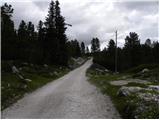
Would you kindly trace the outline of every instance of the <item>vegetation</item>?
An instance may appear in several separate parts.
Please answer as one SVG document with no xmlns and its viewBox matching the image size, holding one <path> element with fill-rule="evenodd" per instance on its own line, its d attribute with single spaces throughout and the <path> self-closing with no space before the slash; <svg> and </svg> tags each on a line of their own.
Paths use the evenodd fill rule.
<svg viewBox="0 0 160 120">
<path fill-rule="evenodd" d="M 13 62 L 11 61 L 2 61 L 2 68 L 1 91 L 2 93 L 1 98 L 2 102 L 1 107 L 2 105 L 2 110 L 10 105 L 15 102 L 26 94 L 26 93 L 31 92 L 36 89 L 46 84 L 47 83 L 52 81 L 58 78 L 67 73 L 68 73 L 69 69 L 65 67 L 57 66 L 53 65 L 44 67 L 43 65 L 36 65 L 25 63 L 19 63 L 19 61 L 14 61 L 14 65 L 15 65 L 18 67 L 21 74 L 24 77 L 31 80 L 31 82 L 26 82 L 20 79 L 20 77 L 16 75 L 18 74 L 13 73 L 10 64 Z"/>
<path fill-rule="evenodd" d="M 25 62 L 27 62 L 40 65 L 45 64 L 58 65 L 67 66 L 68 62 L 71 57 L 80 57 L 81 55 L 85 56 L 85 45 L 83 41 L 80 48 L 80 46 L 78 41 L 76 40 L 72 41 L 68 41 L 67 37 L 65 33 L 66 29 L 67 29 L 67 25 L 72 26 L 66 23 L 64 18 L 61 14 L 61 10 L 58 1 L 51 1 L 46 19 L 44 22 L 40 20 L 38 26 L 38 31 L 36 31 L 34 26 L 32 22 L 31 21 L 27 23 L 23 20 L 20 23 L 18 30 L 17 31 L 14 27 L 14 23 L 12 19 L 12 15 L 14 10 L 10 4 L 9 6 L 6 2 L 1 8 L 2 18 L 1 24 L 2 26 L 1 31 L 2 29 L 2 60 L 19 60 Z"/>
<path fill-rule="evenodd" d="M 118 58 L 117 60 L 118 62 L 117 68 L 119 72 L 125 71 L 126 70 L 137 66 L 143 64 L 159 64 L 159 43 L 157 42 L 153 42 L 152 44 L 150 39 L 147 39 L 145 43 L 144 44 L 140 44 L 140 40 L 138 34 L 134 32 L 130 32 L 130 33 L 125 39 L 125 44 L 123 48 L 117 48 Z M 94 53 L 94 60 L 93 58 L 94 63 L 97 63 L 104 66 L 108 69 L 112 71 L 116 70 L 115 69 L 115 52 L 116 48 L 114 40 L 111 39 L 109 42 L 108 47 L 101 51 L 97 52 L 96 52 L 92 50 L 92 53 Z M 94 45 L 92 44 L 91 43 L 92 47 L 90 48 L 94 48 Z"/>
<path fill-rule="evenodd" d="M 150 78 L 154 77 L 154 79 L 157 78 L 155 81 L 150 81 L 150 79 L 147 80 L 151 83 L 147 84 L 131 82 L 124 86 L 129 87 L 137 87 L 144 88 L 144 90 L 139 91 L 141 92 L 131 94 L 127 96 L 121 96 L 117 94 L 122 86 L 116 86 L 109 83 L 112 81 L 118 81 L 123 79 L 126 80 L 131 78 L 134 79 L 132 76 L 133 76 L 137 73 L 135 71 L 131 72 L 125 72 L 118 74 L 113 74 L 111 71 L 110 73 L 106 72 L 97 72 L 97 66 L 93 65 L 88 69 L 87 74 L 88 78 L 89 76 L 89 81 L 93 84 L 100 88 L 100 89 L 102 92 L 102 93 L 110 96 L 115 106 L 119 112 L 122 118 L 126 118 L 131 119 L 135 118 L 144 119 L 146 118 L 151 119 L 157 119 L 159 116 L 158 100 L 157 102 L 151 100 L 145 101 L 139 97 L 138 98 L 138 94 L 143 93 L 147 95 L 156 96 L 158 96 L 158 91 L 147 91 L 148 85 L 157 85 L 157 87 L 159 83 L 157 82 L 159 78 L 158 79 L 158 73 L 159 73 L 158 69 L 155 69 L 155 67 L 156 66 L 151 67 L 150 65 L 142 65 L 146 68 L 148 66 L 150 66 L 149 76 L 143 78 L 142 80 L 145 78 Z M 141 68 L 141 66 L 136 66 L 138 67 L 132 68 L 133 70 L 139 68 Z M 141 79 L 140 75 L 135 78 Z M 142 70 L 138 71 L 137 69 L 137 72 L 139 72 Z M 157 74 L 153 74 L 153 73 L 157 73 Z M 99 67 L 98 67 L 99 69 L 101 68 Z M 156 67 L 157 68 L 158 68 L 158 66 Z"/>
</svg>

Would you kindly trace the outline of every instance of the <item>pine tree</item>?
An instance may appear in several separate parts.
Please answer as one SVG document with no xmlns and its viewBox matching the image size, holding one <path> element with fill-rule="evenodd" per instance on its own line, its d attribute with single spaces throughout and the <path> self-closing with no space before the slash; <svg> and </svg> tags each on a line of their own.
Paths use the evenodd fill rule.
<svg viewBox="0 0 160 120">
<path fill-rule="evenodd" d="M 25 60 L 25 61 L 29 62 L 28 59 L 29 59 L 28 56 L 29 58 L 28 51 L 28 38 L 27 25 L 23 19 L 20 23 L 18 30 L 18 38 L 19 52 L 19 56 L 21 60 Z"/>
<path fill-rule="evenodd" d="M 85 53 L 85 46 L 84 42 L 81 42 L 81 52 L 83 56 Z"/>
<path fill-rule="evenodd" d="M 59 64 L 63 65 L 67 65 L 68 61 L 68 58 L 66 50 L 67 50 L 66 47 L 66 42 L 67 40 L 65 32 L 66 30 L 65 24 L 65 20 L 63 16 L 61 15 L 61 11 L 60 9 L 58 0 L 55 2 L 55 21 L 56 33 L 56 37 L 59 42 L 59 49 L 58 53 L 59 51 L 58 55 L 59 59 L 58 57 Z"/>
<path fill-rule="evenodd" d="M 1 8 L 1 31 L 2 39 L 1 37 L 2 43 L 1 41 L 2 47 L 2 59 L 16 59 L 15 52 L 14 54 L 14 50 L 16 47 L 15 48 L 16 43 L 15 45 L 16 39 L 16 33 L 14 29 L 14 24 L 12 20 L 11 20 L 13 12 L 13 10 L 12 6 L 7 4 L 6 2 Z"/>
<path fill-rule="evenodd" d="M 89 54 L 90 52 L 89 53 L 89 49 L 90 48 L 86 47 L 86 53 Z"/>
<path fill-rule="evenodd" d="M 91 42 L 91 52 L 93 53 L 101 51 L 100 50 L 100 43 L 98 38 L 93 38 Z"/>
<path fill-rule="evenodd" d="M 57 38 L 56 37 L 56 27 L 55 23 L 56 25 L 55 16 L 55 5 L 54 1 L 51 1 L 49 8 L 48 14 L 46 18 L 45 25 L 46 29 L 45 44 L 44 43 L 45 47 L 45 53 L 44 58 L 45 63 L 52 64 L 57 64 L 58 58 L 59 46 L 59 42 Z"/>
<path fill-rule="evenodd" d="M 125 47 L 124 47 L 126 59 L 126 64 L 127 66 L 125 67 L 133 67 L 138 65 L 141 60 L 139 57 L 140 55 L 141 57 L 140 44 L 140 40 L 138 34 L 134 32 L 130 32 L 129 35 L 130 36 L 126 36 L 125 41 Z"/>
</svg>

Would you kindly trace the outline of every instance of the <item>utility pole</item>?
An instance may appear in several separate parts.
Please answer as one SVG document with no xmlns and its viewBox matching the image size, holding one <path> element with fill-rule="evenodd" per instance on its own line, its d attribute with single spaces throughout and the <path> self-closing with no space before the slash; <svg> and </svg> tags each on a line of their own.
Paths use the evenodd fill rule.
<svg viewBox="0 0 160 120">
<path fill-rule="evenodd" d="M 116 29 L 115 36 L 116 47 L 115 52 L 115 73 L 117 73 L 117 31 Z"/>
</svg>

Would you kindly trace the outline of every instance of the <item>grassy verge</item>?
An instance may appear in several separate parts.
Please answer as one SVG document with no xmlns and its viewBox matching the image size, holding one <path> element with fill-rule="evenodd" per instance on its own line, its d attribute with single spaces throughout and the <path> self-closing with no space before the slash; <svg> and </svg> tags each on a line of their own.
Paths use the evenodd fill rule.
<svg viewBox="0 0 160 120">
<path fill-rule="evenodd" d="M 145 101 L 139 97 L 134 93 L 127 96 L 120 96 L 119 97 L 118 92 L 122 86 L 117 86 L 110 84 L 111 81 L 115 81 L 124 79 L 124 76 L 128 78 L 138 78 L 138 79 L 142 78 L 144 79 L 149 77 L 150 78 L 158 78 L 158 69 L 156 68 L 152 68 L 154 69 L 150 70 L 149 75 L 148 74 L 146 75 L 133 77 L 137 73 L 131 72 L 126 72 L 118 74 L 114 74 L 110 73 L 102 74 L 97 73 L 95 70 L 90 68 L 87 72 L 87 76 L 89 77 L 90 84 L 91 83 L 97 86 L 102 92 L 102 93 L 110 96 L 113 102 L 113 103 L 119 112 L 122 118 L 126 118 L 128 119 L 133 118 L 131 119 L 136 118 L 144 119 L 146 118 L 151 119 L 155 119 L 159 118 L 159 112 L 158 103 L 153 101 Z M 131 82 L 124 86 L 127 87 L 140 87 L 145 89 L 149 86 L 144 84 Z M 149 95 L 148 94 L 152 96 L 157 95 L 157 97 L 159 93 L 156 91 L 152 91 L 142 90 L 138 92 L 138 94 L 141 93 L 147 95 Z M 158 80 L 154 81 L 151 79 L 149 79 L 151 85 L 158 85 Z M 135 70 L 136 68 L 132 69 Z"/>
</svg>

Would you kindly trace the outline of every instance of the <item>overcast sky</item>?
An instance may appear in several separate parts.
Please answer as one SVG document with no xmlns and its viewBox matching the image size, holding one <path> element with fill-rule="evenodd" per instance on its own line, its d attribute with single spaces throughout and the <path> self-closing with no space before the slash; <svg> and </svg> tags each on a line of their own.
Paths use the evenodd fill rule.
<svg viewBox="0 0 160 120">
<path fill-rule="evenodd" d="M 73 25 L 72 27 L 68 27 L 66 33 L 69 39 L 78 39 L 79 42 L 84 41 L 88 46 L 93 37 L 99 37 L 101 44 L 101 48 L 105 47 L 110 39 L 115 39 L 115 30 L 118 30 L 118 46 L 123 46 L 124 42 L 125 36 L 129 34 L 129 32 L 136 32 L 138 33 L 142 43 L 148 38 L 152 40 L 158 40 L 158 30 L 159 24 L 158 26 L 159 12 L 159 5 L 158 0 L 145 0 L 141 1 L 137 0 L 59 0 L 62 14 L 65 18 L 66 22 Z M 15 22 L 15 26 L 18 26 L 22 19 L 26 21 L 26 22 L 31 21 L 37 26 L 39 20 L 44 21 L 47 14 L 49 4 L 51 0 L 22 0 L 13 0 L 17 2 L 8 2 L 13 6 L 14 10 L 13 19 Z M 6 1 L 14 1 L 12 0 L 3 0 Z"/>
</svg>

